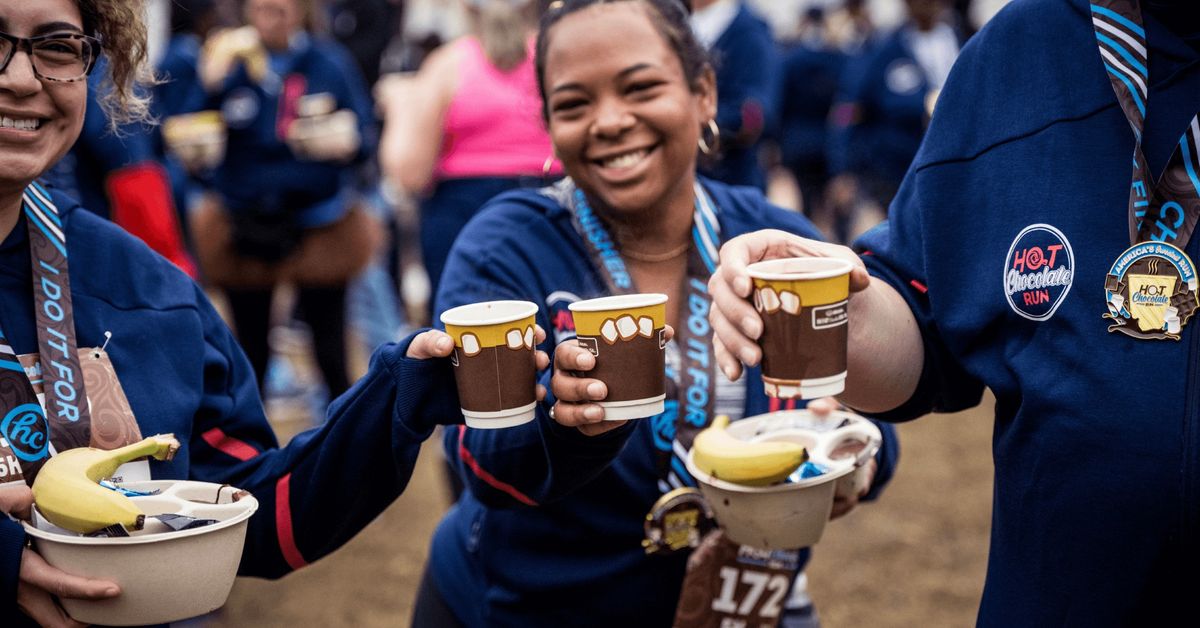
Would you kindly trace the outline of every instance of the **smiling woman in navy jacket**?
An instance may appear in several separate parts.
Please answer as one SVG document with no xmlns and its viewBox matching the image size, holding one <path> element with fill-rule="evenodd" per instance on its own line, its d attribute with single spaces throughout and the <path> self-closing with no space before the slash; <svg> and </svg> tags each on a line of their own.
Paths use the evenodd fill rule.
<svg viewBox="0 0 1200 628">
<path fill-rule="evenodd" d="M 551 9 L 539 35 L 537 65 L 550 136 L 569 179 L 546 189 L 509 192 L 494 199 L 466 228 L 453 247 L 437 300 L 437 310 L 486 299 L 520 299 L 540 303 L 539 324 L 554 330 L 558 351 L 553 385 L 558 396 L 553 420 L 544 405 L 534 422 L 503 430 L 449 429 L 445 450 L 468 488 L 436 532 L 414 625 L 595 626 L 672 624 L 690 551 L 648 557 L 643 545 L 645 516 L 667 491 L 695 484 L 680 462 L 685 417 L 709 420 L 719 413 L 739 418 L 784 407 L 766 397 L 760 377 L 736 384 L 720 378 L 709 355 L 705 286 L 720 239 L 767 226 L 820 236 L 802 216 L 770 205 L 756 189 L 732 187 L 695 176 L 700 132 L 717 113 L 714 73 L 687 26 L 685 8 L 676 0 L 572 1 Z M 633 291 L 668 293 L 667 320 L 680 334 L 667 348 L 668 401 L 663 415 L 627 422 L 603 422 L 604 385 L 596 380 L 566 376 L 567 371 L 592 369 L 591 354 L 577 346 L 568 305 L 576 300 Z M 890 478 L 897 450 L 891 430 L 879 460 L 875 490 Z M 794 556 L 785 583 L 804 566 L 806 551 Z M 842 513 L 861 496 L 847 495 Z"/>
<path fill-rule="evenodd" d="M 993 451 L 995 475 L 991 546 L 978 623 L 982 626 L 1181 626 L 1194 622 L 1200 549 L 1200 326 L 1196 322 L 1195 260 L 1200 256 L 1200 239 L 1191 234 L 1200 214 L 1200 169 L 1196 147 L 1200 134 L 1200 7 L 1193 1 L 1035 0 L 1009 4 L 965 47 L 942 92 L 926 138 L 891 207 L 889 222 L 860 240 L 861 262 L 852 251 L 778 232 L 759 233 L 728 243 L 721 255 L 722 270 L 712 283 L 714 321 L 730 375 L 740 370 L 732 354 L 757 364 L 758 318 L 739 296 L 749 293 L 745 262 L 781 254 L 844 257 L 860 265 L 852 276 L 849 378 L 844 401 L 896 421 L 976 406 L 986 386 L 996 395 Z"/>
<path fill-rule="evenodd" d="M 251 520 L 240 573 L 277 578 L 334 551 L 383 510 L 407 485 L 421 442 L 430 435 L 438 420 L 460 417 L 448 361 L 420 359 L 450 354 L 452 343 L 442 332 L 428 332 L 378 350 L 365 377 L 329 407 L 328 422 L 279 448 L 266 419 L 250 365 L 199 287 L 170 263 L 115 226 L 35 181 L 70 148 L 81 130 L 87 97 L 87 74 L 103 40 L 109 61 L 110 98 L 104 100 L 114 123 L 140 120 L 148 104 L 134 96 L 133 85 L 144 76 L 142 3 L 129 0 L 0 0 L 0 411 L 6 465 L 0 481 L 31 476 L 47 455 L 46 432 L 56 451 L 90 442 L 86 405 L 77 402 L 85 393 L 76 347 L 99 347 L 112 332 L 107 351 L 142 434 L 174 433 L 183 445 L 172 461 L 151 463 L 147 470 L 154 479 L 183 478 L 240 486 L 254 493 L 262 507 Z M 71 624 L 51 595 L 100 599 L 121 594 L 115 584 L 73 577 L 53 569 L 27 546 L 22 526 L 0 516 L 0 625 Z M 47 412 L 41 412 L 31 384 L 15 355 L 38 354 L 44 366 Z M 29 491 L 20 483 L 0 488 L 0 508 L 7 512 L 28 511 Z M 10 420 L 22 406 L 21 417 L 33 422 L 15 431 Z M 10 463 L 22 459 L 17 475 Z"/>
</svg>

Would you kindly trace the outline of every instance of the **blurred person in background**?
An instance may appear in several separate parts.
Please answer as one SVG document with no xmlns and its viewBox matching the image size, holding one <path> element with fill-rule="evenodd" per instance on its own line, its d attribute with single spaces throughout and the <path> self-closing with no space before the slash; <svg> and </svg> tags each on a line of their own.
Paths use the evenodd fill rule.
<svg viewBox="0 0 1200 628">
<path fill-rule="evenodd" d="M 829 176 L 826 154 L 828 119 L 847 54 L 833 43 L 830 37 L 824 9 L 812 6 L 804 11 L 796 40 L 789 43 L 783 52 L 779 109 L 780 119 L 779 146 L 783 165 L 791 172 L 800 188 L 803 212 L 819 224 L 829 223 L 823 210 L 823 200 Z"/>
<path fill-rule="evenodd" d="M 403 0 L 332 0 L 328 5 L 330 34 L 347 49 L 357 64 L 366 83 L 371 86 L 379 79 L 383 53 L 403 22 L 404 4 Z"/>
<path fill-rule="evenodd" d="M 950 0 L 906 0 L 910 17 L 901 27 L 871 43 L 863 53 L 849 61 L 843 73 L 838 96 L 831 113 L 829 164 L 836 178 L 830 185 L 831 202 L 845 206 L 861 194 L 883 208 L 891 201 L 922 140 L 938 94 L 957 56 L 960 45 L 959 34 L 948 24 Z"/>
<path fill-rule="evenodd" d="M 206 279 L 227 295 L 236 333 L 262 385 L 270 357 L 268 337 L 274 288 L 282 282 L 295 283 L 300 316 L 311 326 L 316 360 L 331 399 L 348 388 L 346 348 L 346 285 L 369 261 L 379 238 L 373 219 L 359 205 L 354 168 L 374 150 L 373 113 L 369 94 L 352 59 L 341 46 L 308 30 L 313 8 L 311 0 L 248 0 L 245 7 L 249 26 L 212 35 L 201 62 L 201 77 L 209 93 L 209 108 L 220 110 L 228 135 L 225 158 L 212 175 L 213 194 L 205 195 L 191 215 L 192 233 Z"/>
<path fill-rule="evenodd" d="M 170 178 L 175 207 L 181 218 L 180 223 L 185 230 L 186 241 L 187 212 L 194 195 L 200 193 L 200 186 L 183 162 L 169 151 L 162 136 L 162 124 L 171 117 L 199 111 L 204 108 L 207 96 L 199 77 L 199 61 L 202 48 L 209 34 L 217 25 L 218 13 L 214 0 L 173 0 L 170 6 L 170 34 L 165 51 L 156 68 L 159 81 L 153 88 L 151 106 L 159 124 L 155 129 L 155 151 L 157 158 L 166 168 Z"/>
<path fill-rule="evenodd" d="M 552 162 L 552 150 L 539 111 L 532 50 L 534 30 L 539 10 L 534 0 L 466 0 L 471 32 L 450 42 L 429 55 L 414 78 L 386 87 L 379 96 L 386 113 L 379 158 L 385 178 L 406 193 L 420 198 L 420 237 L 422 256 L 432 290 L 436 292 L 450 248 L 456 236 L 487 200 L 508 189 L 540 185 L 546 176 L 559 171 L 546 167 Z"/>
<path fill-rule="evenodd" d="M 414 611 L 414 626 L 669 626 L 677 613 L 691 548 L 646 550 L 646 515 L 668 492 L 695 484 L 679 457 L 694 433 L 719 414 L 742 417 L 795 406 L 794 402 L 767 398 L 759 376 L 734 384 L 718 374 L 709 353 L 711 334 L 700 311 L 708 309 L 704 286 L 721 239 L 768 226 L 820 236 L 804 216 L 770 205 L 758 189 L 730 186 L 695 174 L 702 134 L 719 109 L 715 74 L 688 26 L 685 6 L 677 0 L 571 0 L 549 8 L 538 39 L 537 70 L 550 135 L 569 178 L 540 190 L 514 190 L 491 200 L 455 241 L 438 294 L 437 311 L 487 299 L 520 299 L 541 304 L 537 322 L 554 333 L 543 347 L 558 345 L 552 387 L 558 403 L 540 406 L 535 421 L 503 430 L 446 429 L 444 450 L 468 488 L 437 530 Z M 666 411 L 655 417 L 629 421 L 604 421 L 605 385 L 585 375 L 596 365 L 591 353 L 577 345 L 569 304 L 582 299 L 631 292 L 668 294 L 667 322 L 682 334 L 666 346 Z M 744 602 L 755 609 L 754 620 L 779 621 L 786 590 L 809 557 L 807 550 L 780 553 L 776 604 Z M 840 516 L 887 484 L 898 454 L 894 433 L 887 427 L 870 494 L 841 495 L 834 513 Z M 701 559 L 709 568 L 695 572 L 687 600 L 700 599 L 703 613 L 718 593 L 705 584 L 719 582 L 717 564 Z M 816 620 L 801 579 L 783 626 L 813 626 Z M 706 556 L 736 554 L 739 546 L 727 540 L 708 545 Z"/>
<path fill-rule="evenodd" d="M 142 120 L 120 125 L 110 125 L 109 113 L 100 105 L 107 88 L 101 79 L 107 71 L 108 60 L 101 54 L 96 61 L 96 70 L 88 77 L 87 110 L 83 127 L 74 146 L 44 177 L 46 181 L 82 203 L 88 210 L 112 221 L 147 244 L 193 277 L 197 276 L 196 265 L 185 244 L 168 171 L 160 161 L 156 126 Z"/>
<path fill-rule="evenodd" d="M 715 148 L 714 156 L 701 160 L 701 173 L 730 185 L 746 185 L 766 190 L 766 176 L 759 152 L 764 134 L 772 131 L 777 123 L 778 55 L 770 26 L 742 0 L 692 0 L 691 26 L 698 40 L 709 52 L 713 60 L 720 100 L 714 126 L 705 130 L 706 142 Z"/>
<path fill-rule="evenodd" d="M 851 54 L 856 53 L 862 49 L 876 35 L 876 28 L 870 16 L 866 0 L 844 0 L 840 7 L 831 10 L 828 17 L 827 26 L 829 39 L 832 44 Z"/>
</svg>

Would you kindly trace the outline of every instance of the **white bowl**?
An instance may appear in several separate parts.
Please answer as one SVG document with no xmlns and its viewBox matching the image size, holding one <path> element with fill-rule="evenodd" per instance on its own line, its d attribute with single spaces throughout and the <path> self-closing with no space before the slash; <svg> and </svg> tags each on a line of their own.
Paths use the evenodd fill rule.
<svg viewBox="0 0 1200 628">
<path fill-rule="evenodd" d="M 70 617 L 87 624 L 124 626 L 168 623 L 205 614 L 223 606 L 233 585 L 241 557 L 249 518 L 258 509 L 258 501 L 248 494 L 233 502 L 238 489 L 205 482 L 161 480 L 123 483 L 123 487 L 141 491 L 162 490 L 158 495 L 132 498 L 147 515 L 170 513 L 216 519 L 220 522 L 186 531 L 168 531 L 164 524 L 148 517 L 145 529 L 122 538 L 97 538 L 80 536 L 51 525 L 35 511 L 35 525 L 24 524 L 37 550 L 50 564 L 70 574 L 115 581 L 123 592 L 114 599 L 95 601 L 63 599 L 62 604 Z"/>
<path fill-rule="evenodd" d="M 748 441 L 783 440 L 800 443 L 808 450 L 811 461 L 828 469 L 825 474 L 793 483 L 783 483 L 765 487 L 740 485 L 713 478 L 696 467 L 690 451 L 686 462 L 688 470 L 697 481 L 719 524 L 729 538 L 738 543 L 765 549 L 792 549 L 811 546 L 820 540 L 831 512 L 835 494 L 857 493 L 869 480 L 864 464 L 878 449 L 881 439 L 878 428 L 868 420 L 848 412 L 834 412 L 827 416 L 818 416 L 806 410 L 792 410 L 759 415 L 732 422 L 726 429 L 731 436 Z M 854 457 L 831 457 L 834 451 L 849 440 L 866 444 Z"/>
</svg>

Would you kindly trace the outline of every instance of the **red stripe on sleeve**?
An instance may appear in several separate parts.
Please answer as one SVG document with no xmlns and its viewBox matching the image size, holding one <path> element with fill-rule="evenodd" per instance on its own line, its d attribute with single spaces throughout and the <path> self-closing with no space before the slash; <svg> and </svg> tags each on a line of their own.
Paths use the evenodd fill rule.
<svg viewBox="0 0 1200 628">
<path fill-rule="evenodd" d="M 290 505 L 290 472 L 277 482 L 275 508 L 277 535 L 281 552 L 285 560 L 293 570 L 297 570 L 309 564 L 301 554 L 295 542 Z"/>
<path fill-rule="evenodd" d="M 220 428 L 214 428 L 205 432 L 201 436 L 212 447 L 219 450 L 228 455 L 242 461 L 249 460 L 257 456 L 259 452 L 250 445 L 243 441 L 229 436 L 223 432 Z"/>
<path fill-rule="evenodd" d="M 769 412 L 776 412 L 780 410 L 781 403 L 779 397 L 769 397 Z"/>
<path fill-rule="evenodd" d="M 910 281 L 911 285 L 922 294 L 926 294 L 928 291 L 928 287 L 915 279 Z"/>
<path fill-rule="evenodd" d="M 785 408 L 788 410 L 796 410 L 797 400 L 794 398 L 787 400 Z"/>
<path fill-rule="evenodd" d="M 492 487 L 507 494 L 521 503 L 531 506 L 537 506 L 536 502 L 512 486 L 499 480 L 482 468 L 466 448 L 464 442 L 466 426 L 459 426 L 458 451 L 460 457 L 476 476 Z"/>
</svg>

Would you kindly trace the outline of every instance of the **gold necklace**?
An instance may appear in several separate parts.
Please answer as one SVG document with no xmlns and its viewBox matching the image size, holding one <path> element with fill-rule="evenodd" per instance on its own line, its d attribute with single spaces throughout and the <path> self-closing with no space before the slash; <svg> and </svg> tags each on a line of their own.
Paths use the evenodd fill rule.
<svg viewBox="0 0 1200 628">
<path fill-rule="evenodd" d="M 687 242 L 675 249 L 662 253 L 639 253 L 628 250 L 622 250 L 620 254 L 633 260 L 646 263 L 657 263 L 672 260 L 686 253 L 691 248 L 691 242 Z"/>
</svg>

